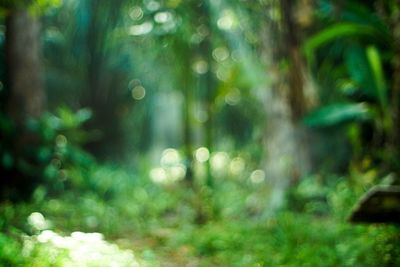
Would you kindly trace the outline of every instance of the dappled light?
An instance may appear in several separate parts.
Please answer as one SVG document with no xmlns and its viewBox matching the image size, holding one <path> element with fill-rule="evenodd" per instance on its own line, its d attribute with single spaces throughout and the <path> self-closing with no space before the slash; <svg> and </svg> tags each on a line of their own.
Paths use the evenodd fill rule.
<svg viewBox="0 0 400 267">
<path fill-rule="evenodd" d="M 0 0 L 0 266 L 59 267 L 121 267 L 284 266 L 385 267 L 400 266 L 400 49 L 400 9 L 398 1 L 268 0 L 240 1 L 206 0 Z"/>
</svg>

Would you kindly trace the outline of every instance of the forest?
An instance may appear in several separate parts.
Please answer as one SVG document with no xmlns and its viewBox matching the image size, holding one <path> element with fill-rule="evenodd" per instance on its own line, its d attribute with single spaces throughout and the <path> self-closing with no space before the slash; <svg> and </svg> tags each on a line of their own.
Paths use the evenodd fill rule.
<svg viewBox="0 0 400 267">
<path fill-rule="evenodd" d="M 263 266 L 349 266 L 381 267 L 400 266 L 400 0 L 4 0 L 0 1 L 0 266 L 61 267 L 146 266 L 150 267 Z"/>
</svg>

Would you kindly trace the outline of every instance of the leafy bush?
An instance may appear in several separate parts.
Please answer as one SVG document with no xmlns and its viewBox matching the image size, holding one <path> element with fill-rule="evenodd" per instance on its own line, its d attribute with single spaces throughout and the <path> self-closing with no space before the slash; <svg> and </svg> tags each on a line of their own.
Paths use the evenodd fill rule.
<svg viewBox="0 0 400 267">
<path fill-rule="evenodd" d="M 82 149 L 82 145 L 93 136 L 83 129 L 83 125 L 91 116 L 91 112 L 85 108 L 74 112 L 65 107 L 59 107 L 55 114 L 45 113 L 40 119 L 27 121 L 25 129 L 17 129 L 13 123 L 4 115 L 0 116 L 1 137 L 0 148 L 1 169 L 3 170 L 2 180 L 4 197 L 8 198 L 12 197 L 24 188 L 30 188 L 30 190 L 39 184 L 44 183 L 50 191 L 58 192 L 64 188 L 69 182 L 69 177 L 68 172 L 75 167 L 87 167 L 94 162 L 94 159 Z M 20 138 L 29 138 L 29 142 L 25 142 L 23 149 L 16 149 L 16 144 Z M 22 195 L 29 196 L 31 192 L 22 192 Z"/>
<path fill-rule="evenodd" d="M 268 187 L 257 182 L 249 173 L 236 176 L 222 176 L 216 182 L 212 199 L 204 199 L 201 194 L 179 183 L 160 184 L 150 179 L 150 169 L 145 168 L 137 174 L 112 166 L 101 166 L 94 164 L 83 171 L 84 183 L 90 190 L 72 190 L 57 196 L 48 195 L 40 199 L 40 187 L 34 195 L 38 201 L 28 204 L 9 205 L 0 210 L 2 227 L 8 234 L 14 226 L 19 227 L 26 237 L 22 242 L 7 234 L 8 239 L 14 239 L 15 249 L 6 255 L 15 254 L 14 258 L 22 263 L 28 261 L 39 266 L 62 266 L 71 262 L 71 255 L 62 244 L 66 244 L 79 235 L 86 237 L 82 232 L 100 232 L 95 239 L 104 241 L 102 235 L 130 249 L 154 266 L 187 266 L 194 263 L 200 266 L 379 266 L 398 266 L 400 259 L 400 252 L 397 246 L 400 237 L 398 228 L 385 225 L 352 225 L 345 221 L 358 197 L 377 181 L 374 168 L 363 173 L 354 171 L 349 177 L 329 177 L 325 182 L 319 177 L 308 177 L 293 189 L 293 195 L 286 208 L 274 216 L 266 214 Z M 201 225 L 196 222 L 197 208 L 211 204 L 204 201 L 213 201 L 220 211 L 219 215 Z M 46 216 L 46 224 L 39 215 L 32 211 L 39 211 Z M 52 232 L 45 231 L 41 225 L 51 225 Z M 30 215 L 29 225 L 20 222 Z M 125 259 L 125 254 L 109 250 Z M 29 226 L 33 221 L 37 225 L 36 230 Z M 72 235 L 62 233 L 79 232 Z M 80 172 L 76 170 L 70 176 Z M 8 259 L 12 256 L 2 256 Z M 299 206 L 293 207 L 294 202 Z"/>
<path fill-rule="evenodd" d="M 22 246 L 21 245 L 18 241 L 3 233 L 0 233 L 0 265 L 3 266 L 20 266 L 27 262 L 26 261 L 21 255 Z"/>
</svg>

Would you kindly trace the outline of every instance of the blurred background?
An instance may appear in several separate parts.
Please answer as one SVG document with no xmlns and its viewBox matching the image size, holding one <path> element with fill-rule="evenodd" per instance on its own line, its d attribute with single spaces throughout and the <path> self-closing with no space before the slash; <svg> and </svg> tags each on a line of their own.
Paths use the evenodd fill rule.
<svg viewBox="0 0 400 267">
<path fill-rule="evenodd" d="M 195 0 L 0 0 L 0 230 L 0 265 L 11 266 L 400 266 L 399 201 L 400 95 L 400 3 L 396 0 L 259 0 L 255 1 Z M 376 192 L 382 195 L 369 202 Z M 356 225 L 350 221 L 369 222 Z"/>
</svg>

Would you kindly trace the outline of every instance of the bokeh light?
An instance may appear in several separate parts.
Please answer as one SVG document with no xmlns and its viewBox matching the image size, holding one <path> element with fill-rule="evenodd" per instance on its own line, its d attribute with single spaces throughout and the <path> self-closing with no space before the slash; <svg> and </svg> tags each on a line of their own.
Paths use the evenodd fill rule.
<svg viewBox="0 0 400 267">
<path fill-rule="evenodd" d="M 131 92 L 132 98 L 136 100 L 141 100 L 145 97 L 146 93 L 146 91 L 144 87 L 140 85 L 138 85 L 134 87 Z"/>
<path fill-rule="evenodd" d="M 143 23 L 138 25 L 134 25 L 129 28 L 129 34 L 134 36 L 138 36 L 147 34 L 151 32 L 153 28 L 153 23 L 149 21 Z"/>
<path fill-rule="evenodd" d="M 199 147 L 195 152 L 195 156 L 196 160 L 200 162 L 205 162 L 209 160 L 210 154 L 209 150 L 205 147 Z"/>
<path fill-rule="evenodd" d="M 172 148 L 167 148 L 169 149 L 165 149 L 162 154 L 161 160 L 160 162 L 163 167 L 166 167 L 174 165 L 179 164 L 180 160 L 180 156 L 178 151 L 177 150 Z"/>
<path fill-rule="evenodd" d="M 255 184 L 257 184 L 262 183 L 265 179 L 265 172 L 263 170 L 257 169 L 259 170 L 255 170 L 251 173 L 250 178 L 251 182 Z"/>
<path fill-rule="evenodd" d="M 245 169 L 245 162 L 243 158 L 241 157 L 234 157 L 230 163 L 229 168 L 229 169 L 232 174 L 237 175 L 241 174 Z"/>
<path fill-rule="evenodd" d="M 205 60 L 201 59 L 199 59 L 195 61 L 192 66 L 193 71 L 197 73 L 198 74 L 204 74 L 208 72 L 208 64 Z"/>
<path fill-rule="evenodd" d="M 143 11 L 140 6 L 136 6 L 132 8 L 129 13 L 129 17 L 134 20 L 139 20 L 143 18 Z"/>
</svg>

